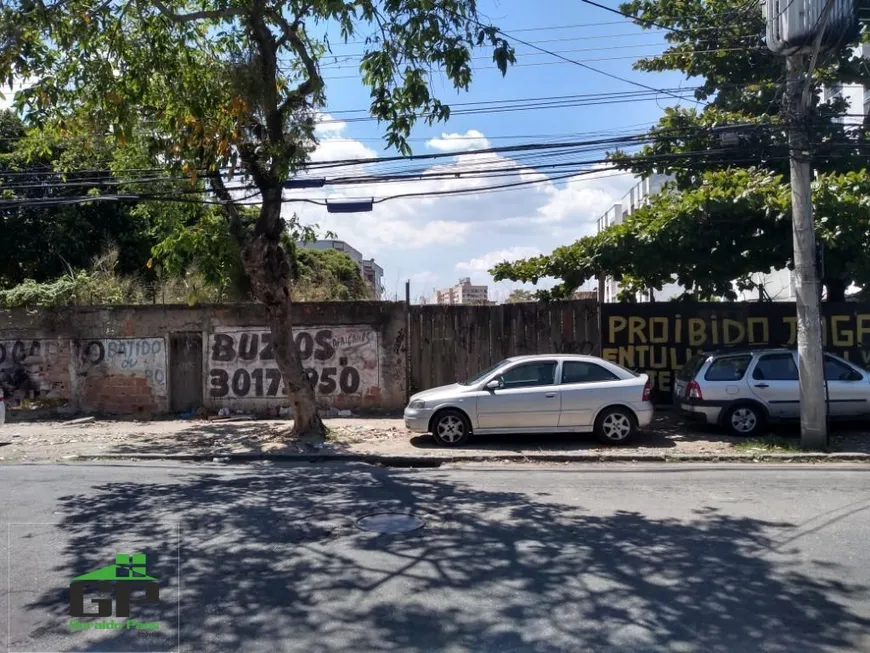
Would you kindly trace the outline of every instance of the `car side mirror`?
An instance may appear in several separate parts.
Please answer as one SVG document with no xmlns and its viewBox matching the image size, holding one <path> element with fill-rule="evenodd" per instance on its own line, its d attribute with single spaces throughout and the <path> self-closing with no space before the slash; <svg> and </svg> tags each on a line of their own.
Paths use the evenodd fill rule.
<svg viewBox="0 0 870 653">
<path fill-rule="evenodd" d="M 492 380 L 485 384 L 484 388 L 487 390 L 493 391 L 499 388 L 503 387 L 503 382 L 500 377 Z"/>
</svg>

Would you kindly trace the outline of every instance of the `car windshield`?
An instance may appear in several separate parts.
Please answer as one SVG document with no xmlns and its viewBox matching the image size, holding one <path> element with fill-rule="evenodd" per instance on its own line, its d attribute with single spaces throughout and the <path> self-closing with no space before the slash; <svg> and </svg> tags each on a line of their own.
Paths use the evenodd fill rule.
<svg viewBox="0 0 870 653">
<path fill-rule="evenodd" d="M 511 359 L 504 359 L 495 365 L 474 376 L 467 380 L 458 382 L 461 385 L 468 386 L 473 385 L 479 382 L 499 368 L 506 364 Z"/>
</svg>

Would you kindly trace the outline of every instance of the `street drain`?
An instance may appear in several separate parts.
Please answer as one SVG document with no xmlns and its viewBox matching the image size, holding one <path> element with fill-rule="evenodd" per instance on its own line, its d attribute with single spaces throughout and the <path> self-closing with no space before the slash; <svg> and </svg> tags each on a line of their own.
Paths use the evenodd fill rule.
<svg viewBox="0 0 870 653">
<path fill-rule="evenodd" d="M 422 528 L 425 524 L 422 520 L 411 515 L 399 513 L 379 513 L 359 519 L 357 524 L 360 529 L 385 534 L 393 534 L 413 531 Z"/>
</svg>

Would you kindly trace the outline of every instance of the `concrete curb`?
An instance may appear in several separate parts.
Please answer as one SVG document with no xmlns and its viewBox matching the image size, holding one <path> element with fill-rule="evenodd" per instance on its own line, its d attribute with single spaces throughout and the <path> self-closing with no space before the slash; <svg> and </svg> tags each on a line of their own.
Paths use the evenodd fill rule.
<svg viewBox="0 0 870 653">
<path fill-rule="evenodd" d="M 217 462 L 229 463 L 259 461 L 320 463 L 329 462 L 355 462 L 394 467 L 437 467 L 443 464 L 470 462 L 478 463 L 485 462 L 599 463 L 616 462 L 670 463 L 687 462 L 853 462 L 870 463 L 870 454 L 860 453 L 817 453 L 813 452 L 750 454 L 612 454 L 579 453 L 531 454 L 500 454 L 436 455 L 431 456 L 327 453 L 249 453 L 198 453 L 164 454 L 153 453 L 99 454 L 66 457 L 65 460 L 143 460 L 166 461 Z"/>
</svg>

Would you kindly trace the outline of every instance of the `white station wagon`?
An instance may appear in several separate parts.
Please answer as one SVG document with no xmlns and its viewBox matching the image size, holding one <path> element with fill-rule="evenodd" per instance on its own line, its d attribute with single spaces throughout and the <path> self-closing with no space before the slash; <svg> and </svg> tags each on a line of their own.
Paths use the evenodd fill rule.
<svg viewBox="0 0 870 653">
<path fill-rule="evenodd" d="M 628 443 L 638 429 L 650 424 L 654 410 L 650 400 L 649 378 L 602 359 L 590 356 L 552 354 L 508 358 L 467 381 L 431 389 L 412 396 L 404 413 L 405 426 L 411 431 L 432 434 L 438 443 L 445 446 L 460 446 L 473 434 L 499 433 L 504 434 L 529 433 L 594 432 L 601 441 L 608 444 Z"/>
</svg>

